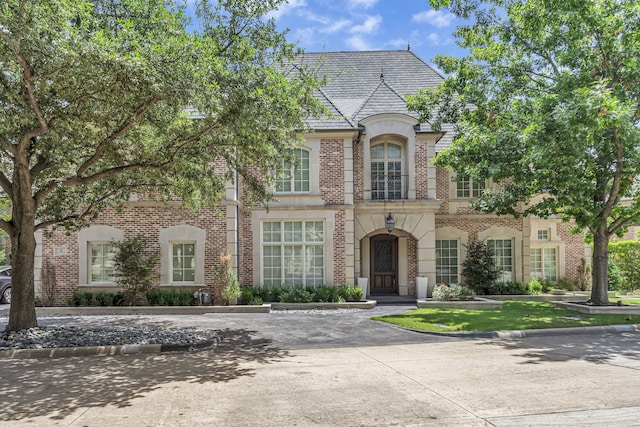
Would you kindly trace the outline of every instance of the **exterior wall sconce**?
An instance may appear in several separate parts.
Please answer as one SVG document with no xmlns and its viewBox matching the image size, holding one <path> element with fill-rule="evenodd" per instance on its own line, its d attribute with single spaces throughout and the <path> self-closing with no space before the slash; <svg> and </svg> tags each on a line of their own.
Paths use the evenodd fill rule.
<svg viewBox="0 0 640 427">
<path fill-rule="evenodd" d="M 390 212 L 387 217 L 385 219 L 385 226 L 388 232 L 390 233 L 394 230 L 395 224 L 395 220 L 392 216 Z"/>
</svg>

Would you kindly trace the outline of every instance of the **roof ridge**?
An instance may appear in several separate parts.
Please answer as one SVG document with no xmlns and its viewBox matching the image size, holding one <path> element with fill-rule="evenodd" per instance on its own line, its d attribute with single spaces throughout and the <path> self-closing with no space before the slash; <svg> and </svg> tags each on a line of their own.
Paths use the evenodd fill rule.
<svg viewBox="0 0 640 427">
<path fill-rule="evenodd" d="M 382 76 L 381 79 L 377 86 L 373 89 L 369 95 L 361 104 L 354 113 L 352 117 L 356 117 L 360 113 L 373 97 L 380 87 L 383 85 L 385 86 L 399 98 L 406 103 L 406 101 L 403 96 L 398 93 L 394 88 L 385 81 Z"/>
<path fill-rule="evenodd" d="M 318 90 L 329 104 L 338 112 L 339 112 L 341 117 L 350 125 L 353 127 L 357 127 L 355 125 L 350 118 L 345 115 L 335 104 L 326 94 L 322 89 L 321 86 Z"/>
</svg>

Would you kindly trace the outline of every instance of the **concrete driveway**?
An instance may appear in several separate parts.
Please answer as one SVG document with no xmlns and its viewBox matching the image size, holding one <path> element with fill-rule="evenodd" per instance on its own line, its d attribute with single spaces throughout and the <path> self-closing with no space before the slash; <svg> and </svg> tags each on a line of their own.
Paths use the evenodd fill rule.
<svg viewBox="0 0 640 427">
<path fill-rule="evenodd" d="M 134 316 L 50 317 L 41 319 L 41 324 L 159 323 L 169 325 L 226 329 L 226 341 L 213 349 L 198 352 L 126 355 L 111 357 L 84 357 L 3 361 L 0 383 L 0 425 L 17 426 L 441 426 L 634 426 L 640 424 L 640 333 L 541 336 L 507 340 L 487 340 L 450 338 L 415 333 L 368 320 L 369 316 L 407 310 L 403 307 L 378 307 L 372 311 L 339 313 L 226 314 L 194 316 Z"/>
</svg>

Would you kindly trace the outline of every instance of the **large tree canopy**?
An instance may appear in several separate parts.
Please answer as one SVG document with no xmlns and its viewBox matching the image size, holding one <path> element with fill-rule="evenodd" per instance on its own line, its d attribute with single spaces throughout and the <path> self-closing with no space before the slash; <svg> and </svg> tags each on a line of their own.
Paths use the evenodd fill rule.
<svg viewBox="0 0 640 427">
<path fill-rule="evenodd" d="M 551 216 L 556 215 L 566 220 L 573 220 L 579 229 L 589 229 L 594 238 L 592 301 L 597 304 L 607 304 L 607 246 L 609 237 L 640 218 L 639 181 L 640 147 L 640 3 L 634 0 L 557 1 L 553 0 L 498 0 L 494 1 L 432 0 L 432 5 L 448 7 L 459 17 L 470 18 L 473 23 L 457 28 L 458 43 L 470 52 L 465 58 L 437 57 L 435 62 L 449 75 L 438 89 L 421 92 L 409 103 L 438 129 L 442 122 L 455 123 L 457 133 L 452 147 L 439 155 L 435 162 L 478 180 L 491 179 L 498 185 L 478 198 L 477 209 L 498 214 Z"/>
<path fill-rule="evenodd" d="M 301 69 L 287 76 L 294 49 L 264 16 L 284 0 L 238 0 L 200 1 L 196 21 L 189 24 L 179 5 L 167 0 L 6 0 L 0 6 L 0 186 L 10 203 L 11 217 L 0 220 L 0 228 L 10 234 L 12 249 L 12 300 L 8 329 L 15 330 L 35 326 L 33 265 L 35 244 L 34 232 L 51 226 L 80 227 L 107 206 L 127 200 L 132 192 L 141 191 L 165 200 L 179 198 L 192 207 L 219 202 L 225 184 L 240 174 L 247 189 L 243 196 L 257 202 L 267 196 L 262 178 L 293 142 L 295 131 L 302 128 L 306 113 L 319 113 L 319 108 L 312 95 L 319 82 Z"/>
</svg>

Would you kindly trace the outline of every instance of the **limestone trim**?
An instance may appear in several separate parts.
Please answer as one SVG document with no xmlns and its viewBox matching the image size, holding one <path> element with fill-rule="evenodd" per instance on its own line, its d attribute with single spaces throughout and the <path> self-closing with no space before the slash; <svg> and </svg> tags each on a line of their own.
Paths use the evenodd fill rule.
<svg viewBox="0 0 640 427">
<path fill-rule="evenodd" d="M 204 286 L 205 280 L 205 249 L 206 231 L 196 227 L 188 225 L 177 225 L 160 230 L 160 284 L 164 286 Z M 172 282 L 172 243 L 195 243 L 195 282 Z"/>
<path fill-rule="evenodd" d="M 78 254 L 79 286 L 115 286 L 116 282 L 98 282 L 100 283 L 91 282 L 89 275 L 89 264 L 90 262 L 88 250 L 89 244 L 94 243 L 106 243 L 124 240 L 124 232 L 111 226 L 101 225 L 95 225 L 90 227 L 83 229 L 78 232 Z"/>
<path fill-rule="evenodd" d="M 263 266 L 262 231 L 262 226 L 263 222 L 282 221 L 322 221 L 324 225 L 324 283 L 327 285 L 334 285 L 333 268 L 334 251 L 333 238 L 336 229 L 335 218 L 336 211 L 331 209 L 291 210 L 272 209 L 268 211 L 260 209 L 256 209 L 252 211 L 252 219 L 251 223 L 253 238 L 253 286 L 262 286 Z"/>
</svg>

